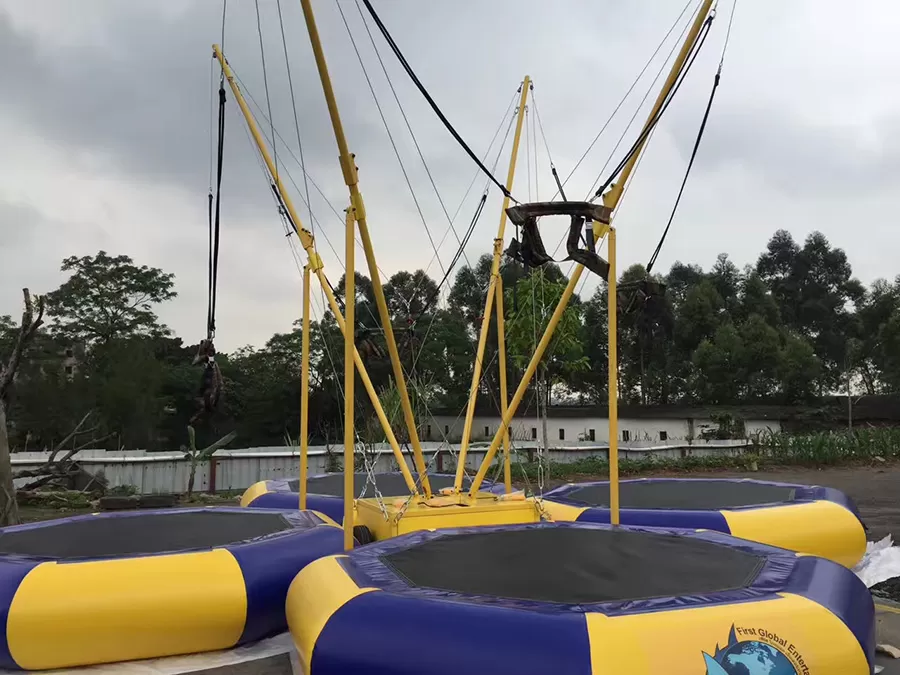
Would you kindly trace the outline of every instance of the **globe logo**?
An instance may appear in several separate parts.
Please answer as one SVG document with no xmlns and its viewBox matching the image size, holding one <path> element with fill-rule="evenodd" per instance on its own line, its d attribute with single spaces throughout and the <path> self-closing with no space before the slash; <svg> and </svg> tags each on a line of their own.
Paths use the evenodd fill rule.
<svg viewBox="0 0 900 675">
<path fill-rule="evenodd" d="M 786 655 L 770 644 L 756 640 L 736 641 L 734 627 L 732 627 L 727 645 L 721 649 L 717 646 L 713 655 L 703 653 L 706 669 L 706 675 L 798 675 L 797 671 Z"/>
</svg>

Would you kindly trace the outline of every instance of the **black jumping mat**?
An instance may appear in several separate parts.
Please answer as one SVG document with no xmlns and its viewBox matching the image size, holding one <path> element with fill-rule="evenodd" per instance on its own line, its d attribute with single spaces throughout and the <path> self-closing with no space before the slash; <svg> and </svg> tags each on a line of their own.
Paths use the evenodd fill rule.
<svg viewBox="0 0 900 675">
<path fill-rule="evenodd" d="M 308 493 L 313 494 L 343 497 L 343 474 L 330 474 L 308 478 Z M 375 481 L 378 489 L 383 496 L 390 496 L 394 497 L 408 495 L 409 491 L 402 474 L 398 473 L 380 473 L 375 475 Z M 429 474 L 429 482 L 434 492 L 446 487 L 452 487 L 454 483 L 454 476 L 442 474 Z M 367 481 L 367 474 L 362 472 L 354 474 L 354 496 L 359 496 Z M 299 479 L 293 479 L 288 482 L 290 490 L 294 492 L 299 492 Z M 362 497 L 376 497 L 371 485 L 366 488 L 366 492 Z M 468 488 L 470 484 L 470 480 L 464 476 L 463 487 Z M 414 479 L 418 480 L 418 474 L 413 472 Z"/>
<path fill-rule="evenodd" d="M 790 487 L 742 482 L 692 480 L 688 481 L 673 480 L 654 482 L 620 482 L 620 508 L 629 509 L 715 510 L 791 501 L 794 496 L 794 489 Z M 583 486 L 568 493 L 564 497 L 593 506 L 609 507 L 609 484 Z"/>
<path fill-rule="evenodd" d="M 764 558 L 725 546 L 692 538 L 635 531 L 562 527 L 544 527 L 503 530 L 439 537 L 407 549 L 383 556 L 381 560 L 411 586 L 475 595 L 566 604 L 584 604 L 674 596 L 706 594 L 745 587 L 751 584 L 764 564 Z"/>
<path fill-rule="evenodd" d="M 192 512 L 136 515 L 107 517 L 101 516 L 78 520 L 64 521 L 41 527 L 0 532 L 0 553 L 61 559 L 117 557 L 164 553 L 190 549 L 204 549 L 253 539 L 289 529 L 292 525 L 279 514 L 248 511 L 222 511 L 208 510 Z"/>
</svg>

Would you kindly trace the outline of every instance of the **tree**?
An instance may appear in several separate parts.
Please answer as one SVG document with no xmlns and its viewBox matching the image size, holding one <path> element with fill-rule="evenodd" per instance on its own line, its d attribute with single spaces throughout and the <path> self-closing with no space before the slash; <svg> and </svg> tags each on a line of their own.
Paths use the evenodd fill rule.
<svg viewBox="0 0 900 675">
<path fill-rule="evenodd" d="M 156 268 L 135 265 L 131 258 L 125 255 L 111 256 L 101 249 L 96 256 L 70 257 L 63 261 L 61 270 L 72 274 L 61 287 L 47 296 L 47 313 L 53 320 L 54 329 L 74 342 L 91 345 L 106 344 L 117 338 L 169 335 L 169 329 L 160 323 L 154 311 L 154 306 L 176 297 L 173 275 Z"/>
<path fill-rule="evenodd" d="M 900 276 L 893 284 L 885 279 L 875 280 L 856 311 L 860 335 L 858 350 L 853 361 L 854 370 L 858 372 L 867 393 L 874 394 L 884 389 L 896 391 L 900 388 L 900 371 L 895 366 L 898 344 L 894 337 L 896 325 L 900 324 Z"/>
<path fill-rule="evenodd" d="M 725 323 L 717 329 L 713 338 L 704 340 L 694 352 L 693 360 L 697 370 L 696 390 L 700 400 L 714 404 L 729 404 L 739 400 L 741 383 L 746 377 L 745 365 L 744 342 L 733 324 Z"/>
<path fill-rule="evenodd" d="M 516 291 L 520 294 L 519 307 L 514 320 L 506 324 L 506 342 L 509 361 L 522 370 L 528 365 L 566 286 L 565 282 L 545 279 L 544 270 L 540 268 L 518 283 Z M 553 388 L 557 385 L 568 385 L 574 374 L 587 368 L 588 361 L 583 352 L 584 345 L 581 303 L 574 296 L 563 313 L 541 361 L 541 374 L 543 402 L 548 405 L 552 400 Z M 504 302 L 511 306 L 513 302 L 513 289 L 508 289 Z"/>
<path fill-rule="evenodd" d="M 810 341 L 823 364 L 818 384 L 820 393 L 839 387 L 847 357 L 847 339 L 859 336 L 859 328 L 851 308 L 862 303 L 865 297 L 865 290 L 858 280 L 852 278 L 852 270 L 844 250 L 832 247 L 821 232 L 812 232 L 800 248 L 787 231 L 779 230 L 768 243 L 767 250 L 757 261 L 757 271 L 770 290 L 779 308 L 782 320 L 794 332 Z"/>
<path fill-rule="evenodd" d="M 779 365 L 778 369 L 780 382 L 781 397 L 785 403 L 800 403 L 810 400 L 816 393 L 816 384 L 821 375 L 822 367 L 812 345 L 800 336 L 787 332 L 784 336 L 784 343 L 779 355 Z"/>
<path fill-rule="evenodd" d="M 0 527 L 19 523 L 18 509 L 12 469 L 7 422 L 7 410 L 11 388 L 22 358 L 42 324 L 45 305 L 43 297 L 37 297 L 37 311 L 28 288 L 23 290 L 24 302 L 24 309 L 18 332 L 5 362 L 0 368 Z"/>
<path fill-rule="evenodd" d="M 589 400 L 598 403 L 606 400 L 608 389 L 608 321 L 607 300 L 608 296 L 605 286 L 599 286 L 589 300 L 585 302 L 583 319 L 584 329 L 584 341 L 583 348 L 588 367 L 575 375 L 575 388 L 585 394 Z"/>
</svg>

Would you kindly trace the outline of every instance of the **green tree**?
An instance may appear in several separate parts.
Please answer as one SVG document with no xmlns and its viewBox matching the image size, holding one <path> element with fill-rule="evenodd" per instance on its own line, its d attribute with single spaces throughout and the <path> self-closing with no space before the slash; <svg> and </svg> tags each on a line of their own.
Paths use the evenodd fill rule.
<svg viewBox="0 0 900 675">
<path fill-rule="evenodd" d="M 585 394 L 590 401 L 598 403 L 606 400 L 608 389 L 608 331 L 607 292 L 604 284 L 597 288 L 588 301 L 584 302 L 583 327 L 584 335 L 583 350 L 588 366 L 575 374 L 573 384 L 575 389 Z"/>
<path fill-rule="evenodd" d="M 740 397 L 741 382 L 746 378 L 744 344 L 742 337 L 732 323 L 724 323 L 717 329 L 713 338 L 703 340 L 694 352 L 693 361 L 696 368 L 696 392 L 701 401 L 714 404 L 725 404 L 737 402 Z"/>
<path fill-rule="evenodd" d="M 807 237 L 802 248 L 796 243 L 788 232 L 779 229 L 768 244 L 767 251 L 758 260 L 756 270 L 771 291 L 785 325 L 811 342 L 822 363 L 821 375 L 818 382 L 820 394 L 839 387 L 846 362 L 848 338 L 858 337 L 860 329 L 852 309 L 864 300 L 865 291 L 861 283 L 852 277 L 852 270 L 844 250 L 832 247 L 825 236 L 819 232 L 814 232 Z"/>
<path fill-rule="evenodd" d="M 822 369 L 820 360 L 817 356 L 812 345 L 800 336 L 790 333 L 785 333 L 783 346 L 779 353 L 779 375 L 782 400 L 786 403 L 801 403 L 809 400 L 816 395 L 817 388 L 817 382 L 821 375 Z"/>
<path fill-rule="evenodd" d="M 63 262 L 60 270 L 71 273 L 69 279 L 58 289 L 47 295 L 48 314 L 56 331 L 74 342 L 89 344 L 107 344 L 118 338 L 125 339 L 140 336 L 165 336 L 171 331 L 159 322 L 153 307 L 175 297 L 174 276 L 156 268 L 135 265 L 133 260 L 126 255 L 112 256 L 101 250 L 96 256 L 68 257 Z"/>
<path fill-rule="evenodd" d="M 518 283 L 516 291 L 521 294 L 515 319 L 506 325 L 506 342 L 509 361 L 522 371 L 531 359 L 537 344 L 545 330 L 566 286 L 564 281 L 546 279 L 543 269 L 539 269 Z M 588 368 L 588 360 L 584 353 L 584 339 L 582 319 L 583 307 L 574 296 L 563 313 L 541 362 L 541 378 L 546 384 L 542 392 L 548 405 L 552 399 L 554 387 L 562 385 L 567 389 L 575 374 Z M 513 301 L 512 290 L 508 289 L 504 302 L 511 305 Z"/>
</svg>

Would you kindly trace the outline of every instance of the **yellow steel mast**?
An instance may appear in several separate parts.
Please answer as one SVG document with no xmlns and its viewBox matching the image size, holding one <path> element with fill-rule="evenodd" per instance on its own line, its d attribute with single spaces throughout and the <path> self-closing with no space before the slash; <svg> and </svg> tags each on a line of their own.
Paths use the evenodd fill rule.
<svg viewBox="0 0 900 675">
<path fill-rule="evenodd" d="M 343 529 L 345 550 L 351 550 L 353 546 L 353 531 L 354 513 L 353 509 L 355 468 L 354 464 L 355 454 L 355 401 L 353 396 L 355 381 L 355 369 L 353 359 L 355 344 L 349 331 L 345 332 L 344 345 L 344 461 L 343 473 L 344 479 L 344 508 Z M 355 326 L 355 232 L 356 214 L 355 209 L 352 205 L 346 210 L 345 255 L 346 274 L 345 279 L 345 322 L 348 327 Z"/>
<path fill-rule="evenodd" d="M 507 216 L 506 210 L 509 206 L 510 198 L 507 194 L 503 199 L 497 235 L 494 239 L 490 281 L 486 296 L 478 344 L 476 350 L 469 396 L 454 484 L 455 491 L 461 491 L 467 452 L 471 438 L 472 427 L 481 376 L 482 363 L 489 331 L 492 310 L 495 300 L 498 331 L 498 350 L 501 417 L 505 417 L 507 409 L 505 337 L 502 294 L 503 290 L 500 274 L 500 263 L 502 254 Z M 526 75 L 523 80 L 507 177 L 506 185 L 508 190 L 512 190 L 514 179 L 528 93 L 531 83 L 530 77 Z M 505 469 L 504 474 L 506 493 L 511 492 L 511 480 L 509 464 L 509 435 L 508 428 L 504 430 Z"/>
<path fill-rule="evenodd" d="M 364 202 L 358 186 L 358 177 L 355 155 L 350 153 L 342 124 L 310 0 L 301 0 L 307 27 L 340 155 L 340 164 L 350 195 L 351 208 L 355 210 L 355 215 L 372 282 L 373 290 L 391 361 L 395 383 L 398 391 L 416 467 L 426 500 L 431 497 L 431 489 L 418 433 L 416 420 L 410 401 L 403 369 L 398 350 L 368 227 Z"/>
<path fill-rule="evenodd" d="M 258 148 L 271 179 L 275 185 L 308 258 L 308 268 L 316 275 L 340 330 L 346 339 L 353 340 L 353 326 L 347 327 L 336 298 L 324 273 L 322 260 L 315 249 L 314 239 L 309 231 L 302 227 L 300 218 L 279 176 L 262 135 L 245 99 L 235 79 L 234 74 L 218 45 L 213 45 L 214 54 L 220 65 L 244 117 L 252 137 Z M 410 493 L 417 493 L 416 484 L 376 391 L 358 351 L 354 348 L 352 353 L 354 364 L 375 411 Z"/>
<path fill-rule="evenodd" d="M 499 449 L 514 415 L 524 396 L 528 386 L 584 271 L 584 265 L 579 263 L 575 268 L 520 382 L 480 467 L 470 487 L 469 496 L 475 497 Z M 617 387 L 616 328 L 615 303 L 615 234 L 611 227 L 595 221 L 593 225 L 595 243 L 609 232 L 610 262 L 608 299 L 610 333 L 609 368 L 609 397 L 611 508 L 613 522 L 617 524 L 619 519 L 618 486 Z M 704 0 L 643 128 L 640 142 L 621 172 L 618 180 L 603 197 L 604 204 L 612 213 L 618 205 L 625 186 L 646 144 L 649 134 L 645 133 L 653 124 L 667 97 L 674 85 L 709 13 L 714 0 Z"/>
<path fill-rule="evenodd" d="M 298 489 L 299 493 L 299 509 L 306 509 L 307 505 L 308 448 L 308 414 L 309 392 L 310 312 L 310 267 L 308 263 L 303 269 L 303 308 L 301 342 L 301 390 L 300 435 L 299 441 L 300 449 L 300 465 Z"/>
</svg>

